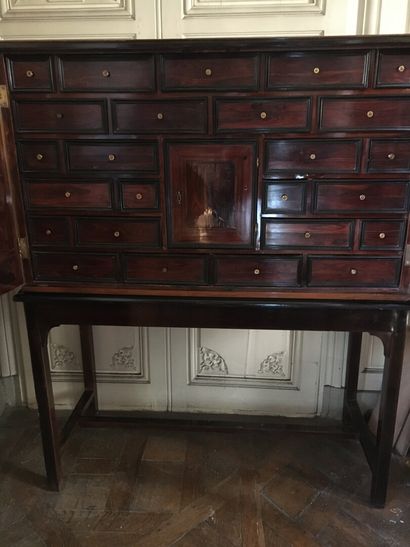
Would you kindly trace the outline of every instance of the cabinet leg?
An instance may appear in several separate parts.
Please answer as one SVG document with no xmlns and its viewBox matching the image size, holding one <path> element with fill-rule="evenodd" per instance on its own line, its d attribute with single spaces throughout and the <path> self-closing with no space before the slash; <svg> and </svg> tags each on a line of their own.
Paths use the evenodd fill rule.
<svg viewBox="0 0 410 547">
<path fill-rule="evenodd" d="M 362 333 L 351 332 L 349 335 L 347 357 L 346 378 L 343 408 L 343 424 L 346 429 L 350 428 L 351 421 L 348 409 L 348 402 L 356 401 L 361 350 L 362 337 Z"/>
<path fill-rule="evenodd" d="M 95 361 L 93 337 L 91 325 L 80 325 L 80 333 L 82 357 L 83 366 L 84 384 L 85 390 L 93 393 L 93 399 L 88 409 L 92 413 L 96 413 L 98 409 L 96 378 Z"/>
<path fill-rule="evenodd" d="M 44 456 L 47 478 L 49 486 L 52 490 L 58 491 L 60 487 L 61 471 L 60 448 L 60 440 L 56 420 L 54 401 L 47 344 L 49 327 L 41 324 L 41 315 L 26 304 L 25 309 L 32 365 L 34 383 L 38 409 Z"/>
</svg>

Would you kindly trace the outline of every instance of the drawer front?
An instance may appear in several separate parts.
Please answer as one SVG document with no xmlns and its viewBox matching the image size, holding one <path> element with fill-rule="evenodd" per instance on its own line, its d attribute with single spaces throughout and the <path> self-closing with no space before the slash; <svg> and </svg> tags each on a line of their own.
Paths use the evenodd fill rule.
<svg viewBox="0 0 410 547">
<path fill-rule="evenodd" d="M 298 257 L 285 257 L 269 258 L 257 256 L 253 257 L 241 257 L 228 256 L 216 258 L 216 285 L 233 285 L 266 286 L 272 287 L 279 286 L 295 286 L 299 285 L 301 259 Z"/>
<path fill-rule="evenodd" d="M 410 87 L 410 50 L 404 50 L 400 51 L 384 51 L 380 52 L 379 56 L 377 72 L 377 87 Z"/>
<path fill-rule="evenodd" d="M 258 57 L 254 55 L 243 55 L 239 54 L 234 56 L 226 55 L 215 56 L 211 55 L 207 56 L 168 56 L 163 58 L 162 81 L 162 89 L 167 90 L 205 89 L 228 90 L 248 90 L 257 89 L 259 68 Z"/>
<path fill-rule="evenodd" d="M 207 102 L 204 98 L 199 100 L 167 101 L 119 101 L 113 102 L 113 118 L 114 132 L 119 133 L 153 133 L 155 134 L 169 132 L 178 133 L 205 133 L 207 129 Z"/>
<path fill-rule="evenodd" d="M 302 183 L 286 183 L 280 184 L 265 182 L 265 191 L 263 207 L 263 213 L 280 213 L 284 214 L 297 213 L 302 213 L 305 209 L 305 202 L 306 186 Z"/>
<path fill-rule="evenodd" d="M 206 258 L 201 256 L 192 257 L 180 256 L 154 256 L 126 255 L 126 279 L 133 282 L 142 283 L 169 284 L 203 284 L 207 282 L 207 265 Z"/>
<path fill-rule="evenodd" d="M 395 182 L 387 183 L 381 182 L 359 183 L 334 183 L 324 182 L 316 184 L 315 195 L 315 203 L 314 207 L 316 212 L 373 212 L 377 213 L 381 211 L 386 212 L 404 212 L 407 210 L 408 198 L 408 184 L 405 182 Z"/>
<path fill-rule="evenodd" d="M 70 227 L 69 220 L 64 217 L 51 217 L 46 216 L 42 217 L 30 217 L 28 221 L 28 226 L 30 237 L 31 245 L 45 245 L 49 246 L 56 245 L 68 245 L 71 243 L 70 232 Z"/>
<path fill-rule="evenodd" d="M 159 206 L 159 201 L 158 188 L 157 184 L 141 183 L 123 183 L 121 186 L 122 204 L 122 208 L 127 210 L 130 209 L 145 209 L 156 210 Z"/>
<path fill-rule="evenodd" d="M 122 245 L 126 246 L 135 245 L 147 247 L 158 247 L 160 244 L 160 223 L 159 219 L 128 220 L 114 219 L 87 219 L 83 218 L 76 221 L 76 237 L 79 245 L 113 245 L 117 246 Z"/>
<path fill-rule="evenodd" d="M 26 132 L 42 132 L 63 133 L 72 132 L 95 133 L 103 133 L 107 131 L 107 118 L 105 104 L 103 101 L 72 102 L 68 101 L 15 101 L 14 106 L 15 123 L 17 131 Z"/>
<path fill-rule="evenodd" d="M 265 176 L 279 172 L 311 173 L 320 172 L 357 172 L 359 169 L 361 146 L 361 141 L 328 141 L 312 139 L 313 140 L 289 140 L 285 139 L 268 141 L 266 145 L 265 164 Z"/>
<path fill-rule="evenodd" d="M 401 259 L 391 258 L 352 258 L 310 257 L 308 260 L 308 286 L 331 286 L 335 287 L 340 286 L 383 287 L 393 287 L 398 285 L 400 275 Z"/>
<path fill-rule="evenodd" d="M 112 171 L 131 171 L 156 172 L 158 169 L 158 157 L 156 144 L 150 143 L 113 143 L 90 144 L 72 143 L 68 143 L 68 156 L 70 169 L 73 171 L 91 171 L 95 170 Z"/>
<path fill-rule="evenodd" d="M 66 209 L 77 208 L 111 209 L 111 189 L 109 183 L 71 183 L 59 182 L 55 183 L 37 182 L 31 182 L 26 185 L 27 202 L 29 206 L 34 208 L 39 207 L 62 208 Z"/>
<path fill-rule="evenodd" d="M 404 221 L 389 221 L 367 220 L 362 222 L 360 242 L 360 248 L 362 249 L 399 250 L 403 248 L 406 228 Z"/>
<path fill-rule="evenodd" d="M 371 140 L 368 167 L 368 172 L 408 172 L 410 168 L 410 140 Z"/>
<path fill-rule="evenodd" d="M 151 91 L 155 90 L 154 62 L 153 57 L 125 56 L 121 54 L 121 59 L 103 55 L 104 56 L 88 57 L 79 59 L 75 56 L 65 56 L 60 59 L 62 78 L 62 86 L 65 91 L 130 91 L 134 92 L 145 91 Z"/>
<path fill-rule="evenodd" d="M 309 222 L 303 221 L 283 221 L 271 220 L 263 223 L 262 246 L 268 248 L 274 247 L 325 248 L 346 249 L 351 247 L 354 229 L 353 222 L 330 222 L 313 221 Z"/>
<path fill-rule="evenodd" d="M 368 54 L 362 52 L 353 54 L 317 52 L 291 52 L 293 53 L 275 54 L 270 56 L 268 62 L 268 89 L 283 88 L 287 89 L 296 88 L 358 88 L 367 86 L 368 68 Z"/>
<path fill-rule="evenodd" d="M 246 130 L 267 131 L 285 131 L 289 130 L 298 131 L 307 131 L 310 126 L 310 98 L 290 98 L 290 99 L 248 100 L 216 100 L 216 131 Z"/>
<path fill-rule="evenodd" d="M 60 170 L 58 147 L 57 142 L 39 141 L 33 142 L 18 142 L 17 147 L 18 153 L 22 170 L 28 172 L 35 172 L 39 171 L 44 172 L 56 172 Z"/>
<path fill-rule="evenodd" d="M 321 100 L 320 129 L 329 131 L 338 130 L 348 131 L 365 130 L 369 131 L 376 130 L 408 130 L 410 127 L 410 98 L 399 97 L 385 98 L 345 98 L 341 99 L 327 98 Z"/>
<path fill-rule="evenodd" d="M 36 280 L 55 281 L 63 280 L 70 281 L 90 281 L 94 282 L 109 281 L 116 281 L 117 260 L 115 255 L 67 253 L 33 253 L 33 266 L 34 276 Z"/>
<path fill-rule="evenodd" d="M 10 84 L 11 89 L 17 91 L 53 91 L 52 69 L 51 58 L 47 56 L 12 56 L 7 58 L 7 65 Z"/>
</svg>

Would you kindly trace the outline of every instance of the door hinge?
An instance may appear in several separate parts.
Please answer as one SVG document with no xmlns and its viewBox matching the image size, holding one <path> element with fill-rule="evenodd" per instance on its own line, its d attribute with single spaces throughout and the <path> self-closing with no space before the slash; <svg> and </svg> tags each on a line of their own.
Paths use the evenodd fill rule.
<svg viewBox="0 0 410 547">
<path fill-rule="evenodd" d="M 0 107 L 3 108 L 9 108 L 9 101 L 7 87 L 4 85 L 0 85 Z"/>
<path fill-rule="evenodd" d="M 18 238 L 18 245 L 19 253 L 22 259 L 29 259 L 29 250 L 27 240 L 26 238 Z"/>
</svg>

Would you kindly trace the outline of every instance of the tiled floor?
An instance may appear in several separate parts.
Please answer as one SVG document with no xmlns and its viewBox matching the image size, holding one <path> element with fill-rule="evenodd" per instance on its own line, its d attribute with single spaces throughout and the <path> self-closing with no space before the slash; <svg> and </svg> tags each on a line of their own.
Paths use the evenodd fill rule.
<svg viewBox="0 0 410 547">
<path fill-rule="evenodd" d="M 202 432 L 182 432 L 131 428 L 75 429 L 68 443 L 64 455 L 65 483 L 60 494 L 46 490 L 36 412 L 20 410 L 6 413 L 0 420 L 1 475 L 0 480 L 0 547 L 70 546 L 109 547 L 159 547 L 163 546 L 194 547 L 346 546 L 410 546 L 410 462 L 394 460 L 387 507 L 381 511 L 368 506 L 369 472 L 361 448 L 356 441 L 338 437 L 296 433 Z"/>
</svg>

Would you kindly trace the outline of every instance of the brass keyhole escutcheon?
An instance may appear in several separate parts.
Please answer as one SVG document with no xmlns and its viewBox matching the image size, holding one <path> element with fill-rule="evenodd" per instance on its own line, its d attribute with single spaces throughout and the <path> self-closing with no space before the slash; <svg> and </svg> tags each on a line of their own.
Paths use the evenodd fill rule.
<svg viewBox="0 0 410 547">
<path fill-rule="evenodd" d="M 316 155 L 317 154 L 313 153 L 309 155 L 310 160 L 314 160 L 316 159 Z"/>
<path fill-rule="evenodd" d="M 350 269 L 350 274 L 353 275 L 357 275 L 358 271 L 357 269 L 353 268 Z"/>
<path fill-rule="evenodd" d="M 314 75 L 315 74 L 319 74 L 320 73 L 320 69 L 319 67 L 315 67 L 313 70 Z"/>
<path fill-rule="evenodd" d="M 114 237 L 118 238 L 120 236 L 120 232 L 119 231 L 115 231 L 113 235 L 114 235 Z"/>
<path fill-rule="evenodd" d="M 36 155 L 36 159 L 39 161 L 42 161 L 44 157 L 43 154 L 40 153 Z"/>
<path fill-rule="evenodd" d="M 311 233 L 309 232 L 305 232 L 304 235 L 305 239 L 310 239 L 311 237 Z"/>
<path fill-rule="evenodd" d="M 362 194 L 359 196 L 359 198 L 362 202 L 363 201 L 366 199 L 366 195 Z"/>
<path fill-rule="evenodd" d="M 210 68 L 206 68 L 204 72 L 205 72 L 205 75 L 209 77 L 210 76 L 212 75 L 212 69 Z"/>
<path fill-rule="evenodd" d="M 102 71 L 102 76 L 106 78 L 110 77 L 110 73 L 109 71 L 105 69 L 105 70 Z"/>
<path fill-rule="evenodd" d="M 259 268 L 255 268 L 254 270 L 254 274 L 256 275 L 260 275 L 260 270 Z"/>
<path fill-rule="evenodd" d="M 72 266 L 73 271 L 77 271 L 79 270 L 79 266 L 76 264 Z"/>
<path fill-rule="evenodd" d="M 403 65 L 401 65 L 397 67 L 398 72 L 399 72 L 403 73 L 406 69 L 407 68 Z"/>
<path fill-rule="evenodd" d="M 366 114 L 368 118 L 373 118 L 374 116 L 374 112 L 370 110 L 366 113 Z"/>
<path fill-rule="evenodd" d="M 28 70 L 26 71 L 26 75 L 29 79 L 30 78 L 34 77 L 34 72 L 32 70 Z"/>
<path fill-rule="evenodd" d="M 386 235 L 384 232 L 380 232 L 382 233 L 379 233 L 379 238 L 381 239 L 385 239 Z"/>
<path fill-rule="evenodd" d="M 136 197 L 137 200 L 142 200 L 143 198 L 143 194 L 141 193 L 137 193 L 135 197 Z"/>
<path fill-rule="evenodd" d="M 66 191 L 64 195 L 65 197 L 66 198 L 70 198 L 71 196 L 71 192 L 67 191 L 67 193 Z"/>
<path fill-rule="evenodd" d="M 162 120 L 164 117 L 163 112 L 162 114 L 161 112 L 157 114 L 157 118 L 158 120 Z"/>
<path fill-rule="evenodd" d="M 116 157 L 114 154 L 109 154 L 108 156 L 108 160 L 111 161 L 115 161 Z"/>
<path fill-rule="evenodd" d="M 389 153 L 387 156 L 388 159 L 390 160 L 394 160 L 396 156 L 395 155 L 394 153 Z"/>
<path fill-rule="evenodd" d="M 46 229 L 45 234 L 48 236 L 52 235 L 52 231 L 50 229 Z"/>
<path fill-rule="evenodd" d="M 281 197 L 281 198 L 283 201 L 287 201 L 288 200 L 288 196 L 287 194 L 283 194 Z"/>
<path fill-rule="evenodd" d="M 260 113 L 260 118 L 262 119 L 266 119 L 267 117 L 267 113 L 263 111 L 263 112 Z"/>
</svg>

